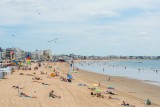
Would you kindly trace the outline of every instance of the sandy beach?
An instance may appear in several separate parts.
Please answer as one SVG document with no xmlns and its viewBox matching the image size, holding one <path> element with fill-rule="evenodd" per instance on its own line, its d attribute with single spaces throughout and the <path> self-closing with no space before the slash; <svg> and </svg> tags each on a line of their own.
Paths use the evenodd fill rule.
<svg viewBox="0 0 160 107">
<path fill-rule="evenodd" d="M 148 106 L 154 107 L 160 107 L 160 87 L 153 85 L 145 83 L 142 81 L 120 77 L 116 77 L 110 76 L 110 81 L 108 81 L 109 76 L 82 70 L 78 70 L 77 73 L 73 73 L 73 78 L 72 82 L 61 81 L 60 76 L 61 76 L 66 77 L 67 73 L 69 70 L 69 63 L 45 63 L 45 65 L 41 67 L 37 70 L 33 70 L 33 67 L 37 66 L 37 64 L 32 64 L 32 70 L 17 70 L 11 75 L 6 77 L 8 79 L 0 79 L 0 107 L 124 107 L 121 105 L 123 101 L 130 104 L 130 107 L 150 107 Z M 100 82 L 100 86 L 95 86 L 103 92 L 107 90 L 107 87 L 111 86 L 115 88 L 112 92 L 116 95 L 104 94 L 104 98 L 93 96 L 90 94 L 91 90 L 87 88 L 96 87 L 92 84 L 99 84 Z M 55 69 L 61 75 L 54 77 L 48 77 Z M 55 98 L 49 97 L 49 92 L 54 89 L 54 94 L 62 98 Z M 143 103 L 147 99 L 151 99 L 152 105 L 147 106 Z M 19 92 L 25 93 L 31 97 L 20 96 Z M 18 86 L 23 89 L 14 88 L 13 86 Z M 42 80 L 35 80 L 34 77 L 40 78 Z M 41 74 L 40 70 L 44 72 L 44 74 Z M 34 96 L 38 98 L 30 98 Z M 112 98 L 108 99 L 110 95 Z M 24 73 L 21 76 L 20 73 Z M 85 86 L 81 85 L 85 83 Z M 41 84 L 43 83 L 48 85 Z"/>
</svg>

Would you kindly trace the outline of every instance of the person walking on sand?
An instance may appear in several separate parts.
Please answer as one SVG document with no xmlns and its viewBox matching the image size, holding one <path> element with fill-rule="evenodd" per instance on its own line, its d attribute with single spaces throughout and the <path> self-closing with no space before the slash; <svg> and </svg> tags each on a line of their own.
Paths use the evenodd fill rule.
<svg viewBox="0 0 160 107">
<path fill-rule="evenodd" d="M 99 82 L 98 86 L 100 87 L 101 86 L 100 81 Z"/>
<path fill-rule="evenodd" d="M 108 81 L 110 81 L 110 77 L 109 76 Z"/>
</svg>

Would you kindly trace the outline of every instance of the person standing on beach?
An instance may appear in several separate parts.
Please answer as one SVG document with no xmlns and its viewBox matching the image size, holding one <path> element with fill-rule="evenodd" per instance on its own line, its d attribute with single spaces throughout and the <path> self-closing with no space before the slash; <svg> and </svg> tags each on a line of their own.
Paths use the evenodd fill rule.
<svg viewBox="0 0 160 107">
<path fill-rule="evenodd" d="M 100 87 L 101 86 L 100 81 L 99 82 L 98 86 Z"/>
<path fill-rule="evenodd" d="M 110 81 L 110 77 L 109 76 L 108 81 Z"/>
</svg>

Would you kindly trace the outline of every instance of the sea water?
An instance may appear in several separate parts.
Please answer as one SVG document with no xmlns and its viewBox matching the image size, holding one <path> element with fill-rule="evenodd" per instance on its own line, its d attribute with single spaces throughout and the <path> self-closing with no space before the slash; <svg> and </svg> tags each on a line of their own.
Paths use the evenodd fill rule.
<svg viewBox="0 0 160 107">
<path fill-rule="evenodd" d="M 98 73 L 105 74 L 113 76 L 118 76 L 131 78 L 141 80 L 145 81 L 144 82 L 160 86 L 160 60 L 124 60 L 122 61 L 118 60 L 116 61 L 95 61 L 81 62 L 75 63 L 75 66 L 81 69 L 90 71 Z"/>
</svg>

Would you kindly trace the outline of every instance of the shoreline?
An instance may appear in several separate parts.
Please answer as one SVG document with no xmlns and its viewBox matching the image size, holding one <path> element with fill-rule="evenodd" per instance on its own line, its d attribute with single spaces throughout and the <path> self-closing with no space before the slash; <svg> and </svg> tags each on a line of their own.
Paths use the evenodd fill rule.
<svg viewBox="0 0 160 107">
<path fill-rule="evenodd" d="M 116 77 L 121 78 L 125 78 L 131 80 L 135 80 L 140 81 L 144 83 L 148 83 L 147 84 L 156 86 L 160 87 L 160 82 L 149 80 L 141 80 L 136 78 L 123 76 L 115 76 L 107 74 L 104 74 L 92 71 L 88 70 L 80 69 L 80 68 L 78 69 L 86 72 L 94 73 L 107 76 L 111 77 L 115 77 L 116 79 Z"/>
<path fill-rule="evenodd" d="M 89 65 L 86 66 L 88 66 L 87 69 L 84 68 L 79 65 L 78 66 L 74 66 L 79 69 L 88 71 L 100 74 L 111 76 L 120 77 L 124 77 L 125 78 L 138 80 L 143 82 L 146 83 L 153 85 L 160 86 L 160 81 L 157 81 L 153 79 L 141 78 L 140 77 L 138 78 L 134 76 L 126 75 L 121 75 L 107 74 L 106 71 L 100 72 L 100 69 L 96 70 L 90 69 L 88 69 Z M 115 62 L 122 61 L 143 61 L 143 58 L 142 60 L 136 59 L 130 59 L 132 60 L 128 59 L 122 59 L 118 60 L 84 60 L 86 61 L 82 60 L 83 61 L 79 60 L 75 62 L 78 63 L 83 62 L 81 63 L 86 62 L 104 62 L 102 61 L 107 62 L 112 62 L 117 61 Z M 129 68 L 129 70 L 133 70 L 133 68 Z M 123 69 L 118 69 L 117 67 L 117 70 L 121 70 Z M 109 68 L 105 68 L 106 69 L 111 69 Z M 146 61 L 145 59 L 144 61 Z M 103 68 L 104 70 L 104 66 Z M 113 72 L 115 72 L 114 70 Z"/>
<path fill-rule="evenodd" d="M 89 62 L 102 61 L 128 61 L 132 60 L 135 61 L 133 60 L 137 61 L 150 60 L 158 60 L 159 62 L 160 59 L 106 59 L 102 60 L 101 59 L 97 60 L 74 60 L 74 62 Z"/>
<path fill-rule="evenodd" d="M 137 93 L 139 93 L 144 90 L 145 90 L 149 91 L 147 93 L 143 93 L 143 94 L 147 94 L 148 95 L 141 97 L 143 96 L 133 95 L 134 96 L 140 98 L 144 100 L 146 99 L 144 98 L 149 98 L 151 94 L 150 93 L 154 94 L 153 93 L 155 94 L 153 95 L 157 95 L 159 91 L 157 90 L 160 90 L 160 86 L 158 85 L 151 84 L 149 83 L 145 83 L 145 81 L 132 78 L 127 77 L 115 76 L 114 76 L 103 74 L 98 73 L 90 71 L 79 69 L 83 72 L 86 72 L 88 74 L 93 74 L 99 76 L 97 77 L 101 77 L 100 81 L 101 79 L 102 81 L 105 77 L 106 78 L 110 77 L 111 79 L 111 81 L 115 81 L 118 83 L 110 83 L 114 86 L 116 86 L 122 93 L 125 89 L 126 93 L 128 90 L 128 93 L 130 93 L 129 90 L 134 92 L 136 93 L 136 90 L 135 90 L 130 87 L 136 87 L 136 89 L 138 89 Z M 160 93 L 157 97 L 157 102 L 155 103 L 160 104 L 159 99 L 160 101 Z M 102 86 L 105 87 L 104 84 L 106 83 L 103 83 Z M 97 83 L 98 83 L 99 79 L 97 79 Z M 96 84 L 96 81 L 94 81 L 95 82 Z M 106 82 L 107 84 L 107 81 Z M 125 87 L 126 86 L 128 87 Z M 147 96 L 149 97 L 146 97 Z M 153 98 L 154 100 L 154 97 Z"/>
</svg>

